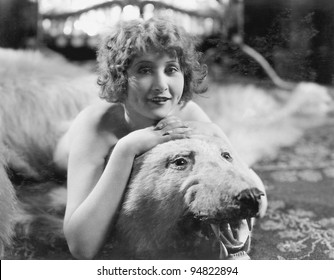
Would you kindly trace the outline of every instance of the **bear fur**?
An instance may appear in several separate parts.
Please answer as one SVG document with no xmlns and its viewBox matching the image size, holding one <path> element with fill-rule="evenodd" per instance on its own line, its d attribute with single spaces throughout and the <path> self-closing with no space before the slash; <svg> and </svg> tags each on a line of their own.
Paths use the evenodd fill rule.
<svg viewBox="0 0 334 280">
<path fill-rule="evenodd" d="M 42 183 L 64 180 L 64 174 L 60 174 L 55 168 L 53 161 L 53 153 L 59 138 L 67 129 L 71 120 L 86 106 L 97 99 L 97 88 L 94 76 L 87 71 L 69 64 L 62 58 L 53 54 L 44 55 L 36 51 L 20 51 L 0 48 L 0 95 L 1 99 L 0 106 L 0 258 L 4 251 L 4 247 L 10 244 L 14 226 L 20 221 L 24 224 L 32 218 L 24 214 L 22 202 L 16 200 L 16 195 L 20 196 L 20 190 L 30 189 Z M 26 194 L 20 197 L 25 198 Z"/>
<path fill-rule="evenodd" d="M 222 255 L 221 237 L 215 235 L 220 227 L 230 226 L 234 236 L 232 251 L 222 257 L 234 256 L 238 251 L 249 251 L 249 230 L 244 228 L 245 222 L 264 212 L 267 205 L 260 198 L 265 195 L 264 187 L 256 175 L 235 156 L 229 145 L 222 140 L 204 138 L 173 141 L 158 146 L 136 159 L 128 187 L 111 240 L 111 249 L 106 258 L 157 258 L 161 259 L 190 258 L 217 258 Z M 58 140 L 68 127 L 72 119 L 87 105 L 97 101 L 97 89 L 94 82 L 95 76 L 57 57 L 47 58 L 36 52 L 24 52 L 0 49 L 0 59 L 2 63 L 0 69 L 0 93 L 1 97 L 0 110 L 0 247 L 1 257 L 7 258 L 3 251 L 11 245 L 11 238 L 16 235 L 36 236 L 45 243 L 57 238 L 63 239 L 62 226 L 63 211 L 66 198 L 66 177 L 64 173 L 56 169 L 53 160 L 53 154 Z"/>
<path fill-rule="evenodd" d="M 13 221 L 14 221 L 17 208 L 17 204 L 15 192 L 14 188 L 12 184 L 7 175 L 7 171 L 5 168 L 4 152 L 5 153 L 4 149 L 0 147 L 0 258 L 4 253 L 4 244 L 10 244 L 11 237 L 14 233 L 14 226 Z"/>
<path fill-rule="evenodd" d="M 225 224 L 229 223 L 237 236 L 239 230 L 247 231 L 246 236 L 250 235 L 249 229 L 240 229 L 241 219 L 249 219 L 258 215 L 265 210 L 266 205 L 260 201 L 260 196 L 266 194 L 263 185 L 254 174 L 233 152 L 229 144 L 221 139 L 209 139 L 204 137 L 200 139 L 187 139 L 172 141 L 157 146 L 136 160 L 128 188 L 116 226 L 116 231 L 113 235 L 121 248 L 126 248 L 127 256 L 148 259 L 176 259 L 183 258 L 190 259 L 219 258 L 219 245 L 210 227 L 211 224 Z M 237 198 L 240 194 L 249 192 L 259 196 L 253 208 L 252 199 L 243 201 Z M 225 158 L 226 153 L 232 157 Z"/>
<path fill-rule="evenodd" d="M 36 51 L 18 51 L 0 48 L 0 94 L 1 98 L 0 107 L 0 145 L 6 147 L 8 153 L 7 157 L 9 168 L 19 171 L 21 176 L 42 180 L 50 177 L 50 173 L 54 172 L 53 161 L 53 152 L 60 136 L 67 130 L 69 123 L 83 108 L 97 99 L 97 87 L 94 76 L 81 68 L 73 66 L 57 55 L 46 56 Z"/>
</svg>

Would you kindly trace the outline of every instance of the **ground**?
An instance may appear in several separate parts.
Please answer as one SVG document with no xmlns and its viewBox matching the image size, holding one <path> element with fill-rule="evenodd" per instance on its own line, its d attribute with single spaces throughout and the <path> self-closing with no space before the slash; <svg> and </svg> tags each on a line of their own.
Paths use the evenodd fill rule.
<svg viewBox="0 0 334 280">
<path fill-rule="evenodd" d="M 264 180 L 268 188 L 269 209 L 264 219 L 257 224 L 254 231 L 252 259 L 334 259 L 334 207 L 333 203 L 334 191 L 334 128 L 330 120 L 324 125 L 308 130 L 303 138 L 298 141 L 294 146 L 282 149 L 277 158 L 273 161 L 262 160 L 255 168 Z"/>
</svg>

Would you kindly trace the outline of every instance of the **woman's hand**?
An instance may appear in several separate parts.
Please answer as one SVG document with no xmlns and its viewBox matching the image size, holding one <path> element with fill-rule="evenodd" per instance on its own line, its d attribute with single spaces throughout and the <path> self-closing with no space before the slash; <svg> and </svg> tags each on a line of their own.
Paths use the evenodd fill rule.
<svg viewBox="0 0 334 280">
<path fill-rule="evenodd" d="M 183 124 L 191 129 L 191 136 L 194 137 L 208 137 L 206 136 L 213 137 L 226 138 L 226 136 L 219 126 L 214 123 L 210 122 L 194 121 L 187 121 Z"/>
<path fill-rule="evenodd" d="M 159 144 L 172 140 L 188 138 L 190 134 L 191 128 L 185 125 L 186 124 L 176 117 L 172 116 L 163 119 L 154 127 L 149 127 L 131 132 L 131 133 L 124 137 L 121 141 L 126 143 L 127 147 L 132 150 L 135 155 L 137 156 L 144 153 Z"/>
</svg>

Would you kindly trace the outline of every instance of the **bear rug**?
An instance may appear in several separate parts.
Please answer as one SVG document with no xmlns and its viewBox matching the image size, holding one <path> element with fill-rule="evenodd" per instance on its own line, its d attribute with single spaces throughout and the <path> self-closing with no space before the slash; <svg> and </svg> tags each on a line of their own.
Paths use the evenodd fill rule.
<svg viewBox="0 0 334 280">
<path fill-rule="evenodd" d="M 264 186 L 258 178 L 234 153 L 230 145 L 222 140 L 205 138 L 171 141 L 158 146 L 136 159 L 123 203 L 119 213 L 114 232 L 111 233 L 109 250 L 104 256 L 108 258 L 127 259 L 241 259 L 248 259 L 249 255 L 253 220 L 265 211 L 266 206 L 261 202 L 265 192 Z M 1 224 L 0 241 L 4 258 L 14 258 L 20 251 L 11 247 L 18 240 L 24 240 L 22 246 L 23 251 L 28 252 L 30 247 L 46 244 L 58 248 L 66 248 L 62 228 L 62 220 L 66 199 L 66 172 L 57 169 L 52 158 L 57 142 L 72 120 L 84 106 L 93 102 L 99 102 L 96 97 L 97 93 L 93 83 L 82 92 L 78 87 L 86 79 L 86 83 L 91 83 L 89 73 L 76 72 L 75 68 L 59 58 L 47 59 L 38 53 L 28 53 L 3 50 L 2 55 L 12 56 L 13 67 L 1 67 L 2 78 L 0 85 L 2 101 L 0 106 L 1 122 L 1 182 L 0 194 L 4 201 L 0 204 L 1 216 Z M 29 71 L 19 65 L 30 65 Z M 60 64 L 66 70 L 61 75 Z M 27 254 L 22 258 L 30 258 Z"/>
<path fill-rule="evenodd" d="M 190 180 L 191 184 L 183 190 L 189 195 L 175 195 L 170 203 L 179 205 L 171 212 L 175 217 L 182 212 L 182 223 L 172 223 L 166 213 L 159 211 L 159 215 L 142 218 L 145 222 L 140 226 L 131 215 L 125 216 L 133 210 L 130 206 L 119 223 L 132 223 L 131 227 L 121 226 L 114 236 L 143 235 L 140 243 L 132 242 L 131 254 L 123 247 L 121 238 L 108 242 L 98 257 L 103 259 L 122 258 L 230 258 L 275 259 L 332 259 L 334 244 L 333 210 L 332 200 L 334 188 L 333 128 L 333 94 L 324 87 L 310 83 L 299 83 L 294 91 L 289 92 L 247 84 L 213 84 L 205 97 L 196 99 L 215 122 L 223 128 L 245 161 L 252 166 L 264 181 L 269 201 L 268 213 L 254 225 L 249 220 L 255 216 L 259 207 L 258 199 L 264 192 L 247 168 L 236 168 L 223 157 L 226 147 L 221 147 L 214 141 L 193 139 L 194 143 L 183 144 L 199 150 L 192 152 L 202 156 L 200 150 L 213 155 L 202 160 L 207 164 L 214 159 L 225 166 L 226 172 L 244 183 L 221 188 L 211 187 L 208 179 L 204 182 L 211 191 L 211 195 L 203 197 L 200 180 Z M 74 66 L 58 56 L 36 52 L 0 49 L 0 118 L 0 229 L 1 259 L 73 259 L 62 236 L 62 220 L 66 198 L 65 175 L 53 166 L 53 153 L 57 140 L 80 110 L 93 102 L 100 102 L 97 98 L 96 75 L 86 68 Z M 186 173 L 193 163 L 190 156 L 176 160 L 163 172 L 175 172 Z M 166 237 L 160 235 L 155 226 L 164 227 L 160 214 L 169 221 Z M 136 201 L 144 213 L 151 207 L 157 207 L 155 201 L 149 200 L 144 203 Z M 148 154 L 138 159 L 138 170 L 153 156 Z M 209 206 L 217 205 L 217 199 L 225 202 L 214 211 Z M 150 245 L 147 236 L 153 237 L 159 242 Z M 171 193 L 158 192 L 156 196 L 166 197 Z M 217 226 L 217 216 L 224 221 Z M 209 176 L 214 182 L 220 176 Z M 170 239 L 172 246 L 164 247 Z M 141 174 L 134 172 L 133 179 Z M 176 183 L 178 191 L 183 187 Z M 144 248 L 154 248 L 151 252 Z M 161 147 L 162 151 L 169 150 Z M 131 194 L 131 187 L 127 195 Z"/>
</svg>

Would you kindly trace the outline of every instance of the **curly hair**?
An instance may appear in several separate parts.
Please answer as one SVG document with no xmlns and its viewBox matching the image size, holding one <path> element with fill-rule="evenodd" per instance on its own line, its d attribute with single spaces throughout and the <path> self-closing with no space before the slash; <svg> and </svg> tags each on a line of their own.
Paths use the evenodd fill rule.
<svg viewBox="0 0 334 280">
<path fill-rule="evenodd" d="M 147 52 L 154 51 L 165 53 L 178 58 L 181 69 L 184 75 L 184 88 L 181 101 L 186 102 L 191 100 L 193 93 L 202 93 L 206 91 L 207 87 L 203 85 L 203 81 L 207 74 L 207 66 L 200 64 L 200 53 L 195 50 L 196 39 L 191 36 L 182 28 L 177 26 L 171 22 L 163 19 L 152 18 L 146 21 L 141 19 L 128 21 L 119 22 L 100 43 L 97 60 L 99 68 L 98 84 L 101 88 L 100 97 L 110 102 L 122 102 L 125 100 L 127 91 L 127 70 L 134 58 L 139 55 Z"/>
</svg>

